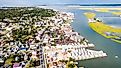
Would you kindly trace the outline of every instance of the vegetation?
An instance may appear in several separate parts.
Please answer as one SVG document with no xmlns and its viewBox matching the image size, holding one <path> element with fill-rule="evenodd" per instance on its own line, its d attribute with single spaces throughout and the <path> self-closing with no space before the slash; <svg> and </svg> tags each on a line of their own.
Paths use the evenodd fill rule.
<svg viewBox="0 0 121 68">
<path fill-rule="evenodd" d="M 39 15 L 41 17 L 50 17 L 55 15 L 55 11 L 54 11 L 50 9 L 34 8 L 8 8 L 10 9 L 6 8 L 8 9 L 0 9 L 0 21 L 3 21 L 3 19 L 7 19 L 14 20 L 14 22 L 16 22 L 20 21 L 21 17 L 24 17 L 22 16 L 27 17 L 32 17 L 30 18 L 37 16 L 38 19 Z M 25 17 L 24 19 L 26 19 Z"/>
<path fill-rule="evenodd" d="M 76 62 L 76 60 L 70 57 L 69 60 L 59 60 L 59 62 L 66 63 L 66 68 L 77 68 L 76 64 L 73 62 Z"/>
<path fill-rule="evenodd" d="M 74 64 L 75 60 L 71 58 L 69 58 L 69 60 L 66 65 L 66 68 L 76 68 L 78 67 Z"/>
<path fill-rule="evenodd" d="M 89 23 L 89 26 L 95 31 L 105 37 L 117 42 L 121 43 L 121 41 L 120 40 L 116 40 L 116 38 L 120 37 L 116 35 L 107 35 L 106 32 L 110 32 L 116 34 L 114 33 L 119 33 L 120 34 L 121 33 L 121 29 L 119 28 L 114 28 L 105 24 L 100 22 L 95 22 L 97 23 Z"/>
<path fill-rule="evenodd" d="M 94 22 L 90 22 L 89 25 L 92 29 L 103 36 L 112 40 L 116 42 L 121 43 L 121 28 L 115 28 L 105 24 L 103 22 L 96 18 L 95 19 L 95 15 L 97 14 L 93 13 L 87 12 L 89 13 L 84 13 L 87 18 L 90 19 L 94 20 Z"/>
<path fill-rule="evenodd" d="M 89 43 L 89 41 L 84 38 L 80 41 L 80 45 L 81 44 L 85 45 L 85 42 L 87 46 Z"/>
<path fill-rule="evenodd" d="M 13 30 L 12 33 L 12 34 L 14 41 L 22 41 L 20 42 L 25 43 L 25 41 L 29 39 L 30 38 L 34 37 L 35 33 L 37 33 L 37 31 L 35 27 L 24 27 L 22 28 Z M 31 30 L 30 31 L 30 29 L 31 29 Z"/>
<path fill-rule="evenodd" d="M 109 10 L 104 8 L 99 8 L 101 9 L 95 9 L 95 11 L 102 12 L 109 12 Z"/>
<path fill-rule="evenodd" d="M 121 12 L 111 12 L 112 14 L 117 15 L 121 15 Z"/>
<path fill-rule="evenodd" d="M 12 56 L 8 57 L 6 61 L 5 60 L 5 64 L 12 65 L 12 61 L 14 61 L 14 55 L 10 55 Z"/>
<path fill-rule="evenodd" d="M 42 21 L 44 21 L 42 20 L 46 18 L 44 17 L 51 17 L 56 15 L 56 12 L 51 9 L 47 9 L 39 8 L 30 7 L 26 8 L 28 7 L 24 7 L 16 8 L 18 7 L 14 8 L 10 7 L 11 8 L 4 8 L 0 9 L 0 21 L 3 23 L 7 23 L 5 22 L 9 23 L 5 26 L 9 25 L 15 27 L 12 29 L 12 33 L 10 34 L 10 38 L 9 38 L 5 36 L 7 34 L 4 34 L 5 41 L 9 41 L 11 40 L 15 41 L 19 41 L 23 43 L 26 43 L 26 39 L 27 40 L 30 38 L 35 38 L 38 28 L 39 29 L 43 28 L 43 26 L 41 27 L 37 27 L 35 26 L 35 22 Z M 6 32 L 8 32 L 7 30 Z M 37 41 L 36 39 L 35 41 Z M 11 24 L 13 25 L 10 25 Z"/>
<path fill-rule="evenodd" d="M 95 17 L 97 15 L 94 13 L 88 12 L 83 14 L 89 19 L 91 19 Z"/>
</svg>

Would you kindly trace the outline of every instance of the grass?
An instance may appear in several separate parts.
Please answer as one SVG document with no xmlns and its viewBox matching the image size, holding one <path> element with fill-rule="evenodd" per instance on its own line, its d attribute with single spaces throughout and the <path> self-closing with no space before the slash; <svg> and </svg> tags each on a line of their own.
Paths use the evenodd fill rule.
<svg viewBox="0 0 121 68">
<path fill-rule="evenodd" d="M 121 12 L 112 12 L 112 14 L 117 15 L 121 15 Z"/>
<path fill-rule="evenodd" d="M 107 32 L 112 32 L 117 33 L 121 33 L 121 28 L 114 28 L 105 24 L 100 22 L 95 22 L 97 23 L 89 23 L 89 26 L 95 31 L 101 35 L 112 40 L 116 42 L 121 43 L 121 41 L 114 39 L 112 38 L 117 38 L 117 36 L 108 36 L 104 33 Z"/>
<path fill-rule="evenodd" d="M 94 13 L 88 12 L 83 14 L 89 19 L 91 19 L 95 17 L 97 15 Z"/>
<path fill-rule="evenodd" d="M 109 10 L 104 8 L 100 9 L 95 9 L 95 11 L 102 12 L 109 12 Z"/>
<path fill-rule="evenodd" d="M 119 40 L 114 39 L 117 38 L 119 37 L 115 35 L 113 36 L 108 36 L 104 33 L 106 32 L 110 32 L 117 33 L 121 34 L 121 28 L 115 28 L 105 24 L 102 22 L 95 21 L 97 22 L 93 22 L 89 23 L 90 28 L 94 30 L 96 32 L 103 36 L 112 40 L 116 42 L 121 43 L 121 41 Z M 89 19 L 94 19 L 96 15 L 95 13 L 88 12 L 83 14 Z M 120 14 L 120 13 L 119 12 L 119 14 Z"/>
</svg>

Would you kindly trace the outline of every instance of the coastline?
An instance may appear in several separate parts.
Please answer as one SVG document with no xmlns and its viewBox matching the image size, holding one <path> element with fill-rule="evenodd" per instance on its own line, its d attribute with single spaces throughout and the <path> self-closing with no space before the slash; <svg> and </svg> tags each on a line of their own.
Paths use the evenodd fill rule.
<svg viewBox="0 0 121 68">
<path fill-rule="evenodd" d="M 118 41 L 114 39 L 110 39 L 111 38 L 99 32 L 90 25 L 90 24 L 89 22 L 89 27 L 97 33 L 103 36 L 104 37 L 109 39 L 115 42 L 120 43 L 121 43 L 121 41 Z"/>
<path fill-rule="evenodd" d="M 72 28 L 70 24 L 72 22 L 67 22 L 69 23 L 65 23 L 61 24 L 61 28 L 60 30 L 64 31 L 66 36 L 71 38 L 69 39 L 71 40 L 74 40 L 74 42 L 70 42 L 72 41 L 69 42 L 69 40 L 67 42 L 65 39 L 66 43 L 60 43 L 56 42 L 56 46 L 50 46 L 52 47 L 48 46 L 45 46 L 45 52 L 47 56 L 45 57 L 49 57 L 47 59 L 47 63 L 48 63 L 52 64 L 50 63 L 55 61 L 62 60 L 66 60 L 66 61 L 70 59 L 68 58 L 71 58 L 77 60 L 84 60 L 97 58 L 101 57 L 105 57 L 108 55 L 101 50 L 101 51 L 92 50 L 88 48 L 93 47 L 94 47 L 94 44 L 88 43 L 88 40 L 87 40 L 76 32 L 72 30 Z M 70 16 L 66 16 L 70 19 L 73 20 L 73 18 L 70 18 L 68 17 Z M 67 12 L 66 11 L 66 15 L 69 15 Z M 52 59 L 54 59 L 53 61 L 49 61 Z M 73 17 L 73 13 L 72 14 L 71 12 L 72 16 Z M 82 43 L 80 43 L 81 41 L 82 39 Z M 57 57 L 52 57 L 55 56 Z M 54 53 L 53 51 L 54 49 Z M 56 54 L 57 52 L 57 56 Z"/>
<path fill-rule="evenodd" d="M 40 9 L 46 11 L 42 13 L 48 12 L 44 15 L 42 16 L 46 16 L 42 18 L 38 16 L 38 21 L 37 19 L 36 16 L 29 17 L 29 18 L 24 20 L 24 19 L 20 18 L 22 19 L 20 20 L 24 22 L 18 22 L 18 20 L 16 24 L 9 24 L 5 27 L 6 23 L 2 22 L 3 23 L 2 26 L 4 30 L 6 28 L 7 29 L 2 31 L 4 32 L 9 31 L 9 33 L 7 33 L 8 37 L 12 38 L 15 40 L 13 41 L 9 41 L 9 43 L 4 40 L 7 40 L 3 38 L 0 40 L 5 41 L 5 44 L 1 43 L 5 48 L 9 47 L 9 50 L 3 48 L 3 50 L 7 52 L 0 51 L 5 54 L 2 54 L 2 56 L 7 56 L 6 59 L 8 60 L 11 55 L 13 56 L 17 54 L 17 58 L 20 56 L 22 57 L 23 61 L 19 61 L 18 63 L 18 59 L 16 59 L 15 60 L 15 62 L 17 62 L 12 64 L 16 64 L 25 63 L 25 67 L 30 67 L 34 66 L 39 67 L 47 67 L 48 63 L 50 66 L 51 67 L 58 67 L 58 66 L 66 68 L 67 64 L 68 61 L 69 63 L 70 64 L 74 64 L 75 66 L 75 63 L 71 63 L 69 62 L 74 61 L 69 59 L 71 58 L 77 60 L 84 60 L 97 58 L 102 57 L 106 57 L 107 55 L 108 54 L 101 50 L 88 49 L 95 46 L 94 44 L 90 43 L 89 42 L 86 38 L 82 37 L 78 32 L 75 32 L 71 26 L 71 24 L 74 18 L 74 14 L 69 12 L 65 12 L 55 11 L 48 9 Z M 28 34 L 26 36 L 26 33 L 31 33 L 32 30 L 37 30 L 33 32 L 32 33 L 36 35 L 32 35 L 30 34 L 31 36 L 32 37 L 28 38 Z M 34 7 L 33 9 L 27 8 L 26 10 L 30 11 L 35 11 Z M 29 12 L 28 14 L 23 14 L 23 17 L 29 16 Z M 7 21 L 11 23 L 11 19 L 7 19 Z M 14 39 L 12 35 L 16 35 L 16 37 Z M 11 33 L 11 30 L 15 29 L 13 30 L 16 30 Z M 34 62 L 38 63 L 37 64 L 37 66 L 33 64 L 35 64 Z M 32 26 L 33 27 L 29 27 L 30 23 Z M 32 19 L 36 19 L 36 20 L 32 21 Z M 29 32 L 25 32 L 24 29 L 27 31 Z M 26 22 L 28 21 L 31 22 L 31 23 Z M 25 24 L 28 25 L 28 26 L 23 25 Z M 19 37 L 19 41 L 18 39 L 15 39 Z M 53 12 L 51 13 L 50 12 L 51 10 Z M 22 34 L 19 36 L 17 35 Z M 14 59 L 12 59 L 13 62 L 14 60 Z M 54 15 L 51 15 L 53 14 L 54 12 Z M 25 36 L 25 38 L 22 37 Z M 50 17 L 47 16 L 49 15 Z M 8 28 L 11 27 L 10 29 Z M 26 39 L 27 36 L 27 41 Z M 39 8 L 37 9 L 39 10 Z M 20 10 L 19 8 L 18 10 Z M 35 12 L 31 12 L 33 13 Z M 47 14 L 49 13 L 51 14 Z M 6 20 L 5 18 L 4 20 Z M 19 29 L 20 27 L 20 31 Z M 19 26 L 20 25 L 22 26 Z M 4 36 L 4 33 L 3 34 Z M 24 39 L 26 40 L 23 40 Z M 10 62 L 11 64 L 11 61 Z M 24 62 L 25 61 L 27 62 Z"/>
<path fill-rule="evenodd" d="M 87 12 L 89 13 L 84 13 L 85 15 L 88 19 L 88 21 L 89 27 L 97 33 L 105 37 L 106 38 L 112 39 L 111 40 L 116 42 L 121 43 L 120 38 L 121 28 L 115 28 L 105 24 L 100 20 L 97 18 L 95 18 L 95 15 L 97 14 L 91 13 Z M 91 16 L 91 17 L 90 18 L 90 16 Z M 119 35 L 119 36 L 118 37 L 118 35 Z M 117 39 L 117 40 L 116 41 L 116 39 Z M 118 41 L 118 39 L 119 39 L 119 40 Z"/>
<path fill-rule="evenodd" d="M 86 8 L 81 7 L 81 8 L 78 9 L 87 10 L 101 10 L 105 9 L 110 10 L 121 10 L 121 8 L 112 8 L 114 7 L 111 8 L 107 7 L 109 8 L 105 7 L 104 8 L 98 7 L 92 7 L 94 8 L 88 7 L 84 7 Z"/>
</svg>

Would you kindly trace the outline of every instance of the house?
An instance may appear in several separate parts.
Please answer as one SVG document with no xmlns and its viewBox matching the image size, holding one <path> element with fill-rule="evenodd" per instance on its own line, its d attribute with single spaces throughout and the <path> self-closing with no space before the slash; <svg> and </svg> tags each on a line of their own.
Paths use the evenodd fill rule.
<svg viewBox="0 0 121 68">
<path fill-rule="evenodd" d="M 14 63 L 13 66 L 13 68 L 22 68 L 21 64 L 19 63 Z"/>
<path fill-rule="evenodd" d="M 111 36 L 111 32 L 106 32 L 104 33 L 108 36 Z"/>
</svg>

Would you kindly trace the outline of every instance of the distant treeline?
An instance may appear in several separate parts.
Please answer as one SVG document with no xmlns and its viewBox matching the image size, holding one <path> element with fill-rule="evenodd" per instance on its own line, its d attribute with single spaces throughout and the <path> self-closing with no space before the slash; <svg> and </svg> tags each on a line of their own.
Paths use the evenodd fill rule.
<svg viewBox="0 0 121 68">
<path fill-rule="evenodd" d="M 4 7 L 0 9 L 0 21 L 3 21 L 3 19 L 8 19 L 13 20 L 14 17 L 14 20 L 16 16 L 16 19 L 20 19 L 22 17 L 26 15 L 26 16 L 31 17 L 37 16 L 46 17 L 50 17 L 55 15 L 56 14 L 55 11 L 54 11 L 51 9 L 35 8 L 36 7 Z"/>
</svg>

